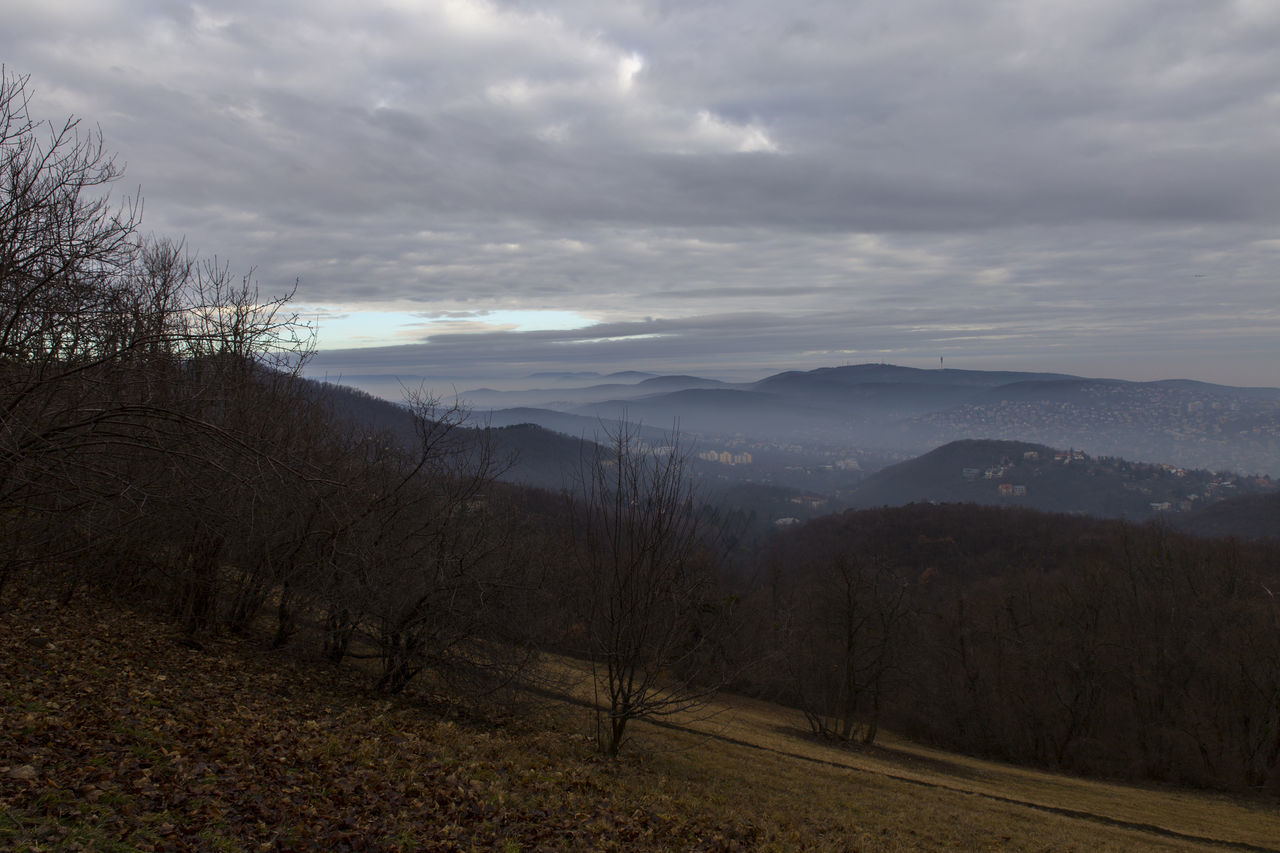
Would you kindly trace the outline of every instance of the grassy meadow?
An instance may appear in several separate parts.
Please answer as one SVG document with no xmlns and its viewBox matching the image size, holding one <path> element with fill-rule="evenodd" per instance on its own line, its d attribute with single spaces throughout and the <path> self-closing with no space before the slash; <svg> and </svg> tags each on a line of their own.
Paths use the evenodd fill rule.
<svg viewBox="0 0 1280 853">
<path fill-rule="evenodd" d="M 391 700 L 368 692 L 366 676 L 354 669 L 334 670 L 286 651 L 267 652 L 257 640 L 225 636 L 195 646 L 155 620 L 100 601 L 52 602 L 27 597 L 0 614 L 0 848 L 20 850 L 856 850 L 992 850 L 1025 851 L 1264 850 L 1280 848 L 1280 811 L 1271 803 L 1190 791 L 1129 787 L 1038 772 L 927 749 L 885 733 L 876 748 L 854 749 L 812 739 L 798 713 L 760 702 L 725 696 L 697 714 L 634 726 L 632 739 L 617 762 L 596 755 L 580 667 L 552 662 L 577 698 L 520 697 L 484 707 L 455 705 L 421 685 L 418 692 Z"/>
</svg>

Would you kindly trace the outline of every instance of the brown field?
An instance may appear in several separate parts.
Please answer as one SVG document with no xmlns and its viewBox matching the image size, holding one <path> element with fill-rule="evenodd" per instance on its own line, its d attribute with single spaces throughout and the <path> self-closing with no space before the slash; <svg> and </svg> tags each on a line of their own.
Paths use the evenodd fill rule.
<svg viewBox="0 0 1280 853">
<path fill-rule="evenodd" d="M 26 601 L 0 614 L 0 848 L 23 850 L 933 850 L 1280 850 L 1280 811 L 1274 804 L 1198 792 L 1123 786 L 1039 772 L 927 749 L 884 733 L 876 749 L 850 749 L 810 739 L 798 714 L 764 703 L 726 696 L 698 714 L 635 726 L 631 743 L 616 763 L 594 755 L 591 712 L 575 702 L 525 699 L 518 707 L 463 708 L 423 694 L 390 700 L 368 694 L 359 674 L 263 650 L 255 641 L 221 637 L 192 649 L 163 625 L 112 606 Z M 574 665 L 557 662 L 560 673 L 574 673 Z"/>
</svg>

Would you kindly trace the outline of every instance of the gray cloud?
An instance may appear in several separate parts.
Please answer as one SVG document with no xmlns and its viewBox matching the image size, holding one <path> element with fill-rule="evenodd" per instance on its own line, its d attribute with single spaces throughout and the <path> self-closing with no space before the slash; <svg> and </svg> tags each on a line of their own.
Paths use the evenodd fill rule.
<svg viewBox="0 0 1280 853">
<path fill-rule="evenodd" d="M 53 117 L 74 113 L 99 124 L 129 169 L 122 189 L 142 186 L 148 227 L 247 267 L 270 289 L 300 280 L 298 300 L 346 311 L 390 305 L 444 318 L 499 309 L 579 311 L 602 322 L 585 331 L 437 335 L 421 345 L 323 354 L 318 361 L 346 374 L 385 369 L 438 377 L 561 365 L 733 371 L 875 359 L 1013 366 L 1280 385 L 1280 326 L 1274 272 L 1280 259 L 1280 65 L 1280 11 L 1270 4 L 1142 0 L 1113 3 L 897 2 L 507 2 L 452 0 L 419 4 L 110 1 L 87 5 L 53 1 L 7 11 L 0 49 L 9 70 L 31 74 L 37 112 Z"/>
</svg>

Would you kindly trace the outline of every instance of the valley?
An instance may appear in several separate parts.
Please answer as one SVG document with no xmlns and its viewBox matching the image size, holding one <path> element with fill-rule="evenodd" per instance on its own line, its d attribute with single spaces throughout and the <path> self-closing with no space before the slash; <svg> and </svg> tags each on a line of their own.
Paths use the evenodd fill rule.
<svg viewBox="0 0 1280 853">
<path fill-rule="evenodd" d="M 734 384 L 688 375 L 656 376 L 646 373 L 543 375 L 526 380 L 554 386 L 521 391 L 476 390 L 459 394 L 475 426 L 489 427 L 510 465 L 502 478 L 553 490 L 570 486 L 582 454 L 582 441 L 604 440 L 620 421 L 634 424 L 648 445 L 662 448 L 677 436 L 690 457 L 689 471 L 708 501 L 752 515 L 755 524 L 788 523 L 842 510 L 915 502 L 975 502 L 1133 520 L 1164 518 L 1194 528 L 1196 515 L 1221 501 L 1273 493 L 1280 470 L 1280 390 L 1220 386 L 1180 381 L 1136 383 L 1048 374 L 908 369 L 885 364 L 778 373 L 754 383 Z M 368 396 L 362 404 L 337 404 L 378 425 L 404 419 L 392 405 Z M 1280 527 L 1265 518 L 1234 531 L 1243 536 L 1267 535 Z M 351 394 L 334 386 L 335 399 Z"/>
</svg>

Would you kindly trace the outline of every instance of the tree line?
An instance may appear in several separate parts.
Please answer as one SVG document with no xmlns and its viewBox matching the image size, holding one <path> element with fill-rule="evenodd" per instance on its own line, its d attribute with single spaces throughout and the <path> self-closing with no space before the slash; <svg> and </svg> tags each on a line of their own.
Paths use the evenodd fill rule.
<svg viewBox="0 0 1280 853">
<path fill-rule="evenodd" d="M 751 687 L 800 708 L 816 734 L 871 743 L 880 724 L 946 748 L 1081 773 L 1222 788 L 1280 791 L 1280 564 L 1278 543 L 1194 538 L 1161 527 L 993 507 L 924 504 L 832 515 L 779 535 L 771 542 L 755 604 L 758 621 L 771 625 L 774 666 Z"/>
</svg>

